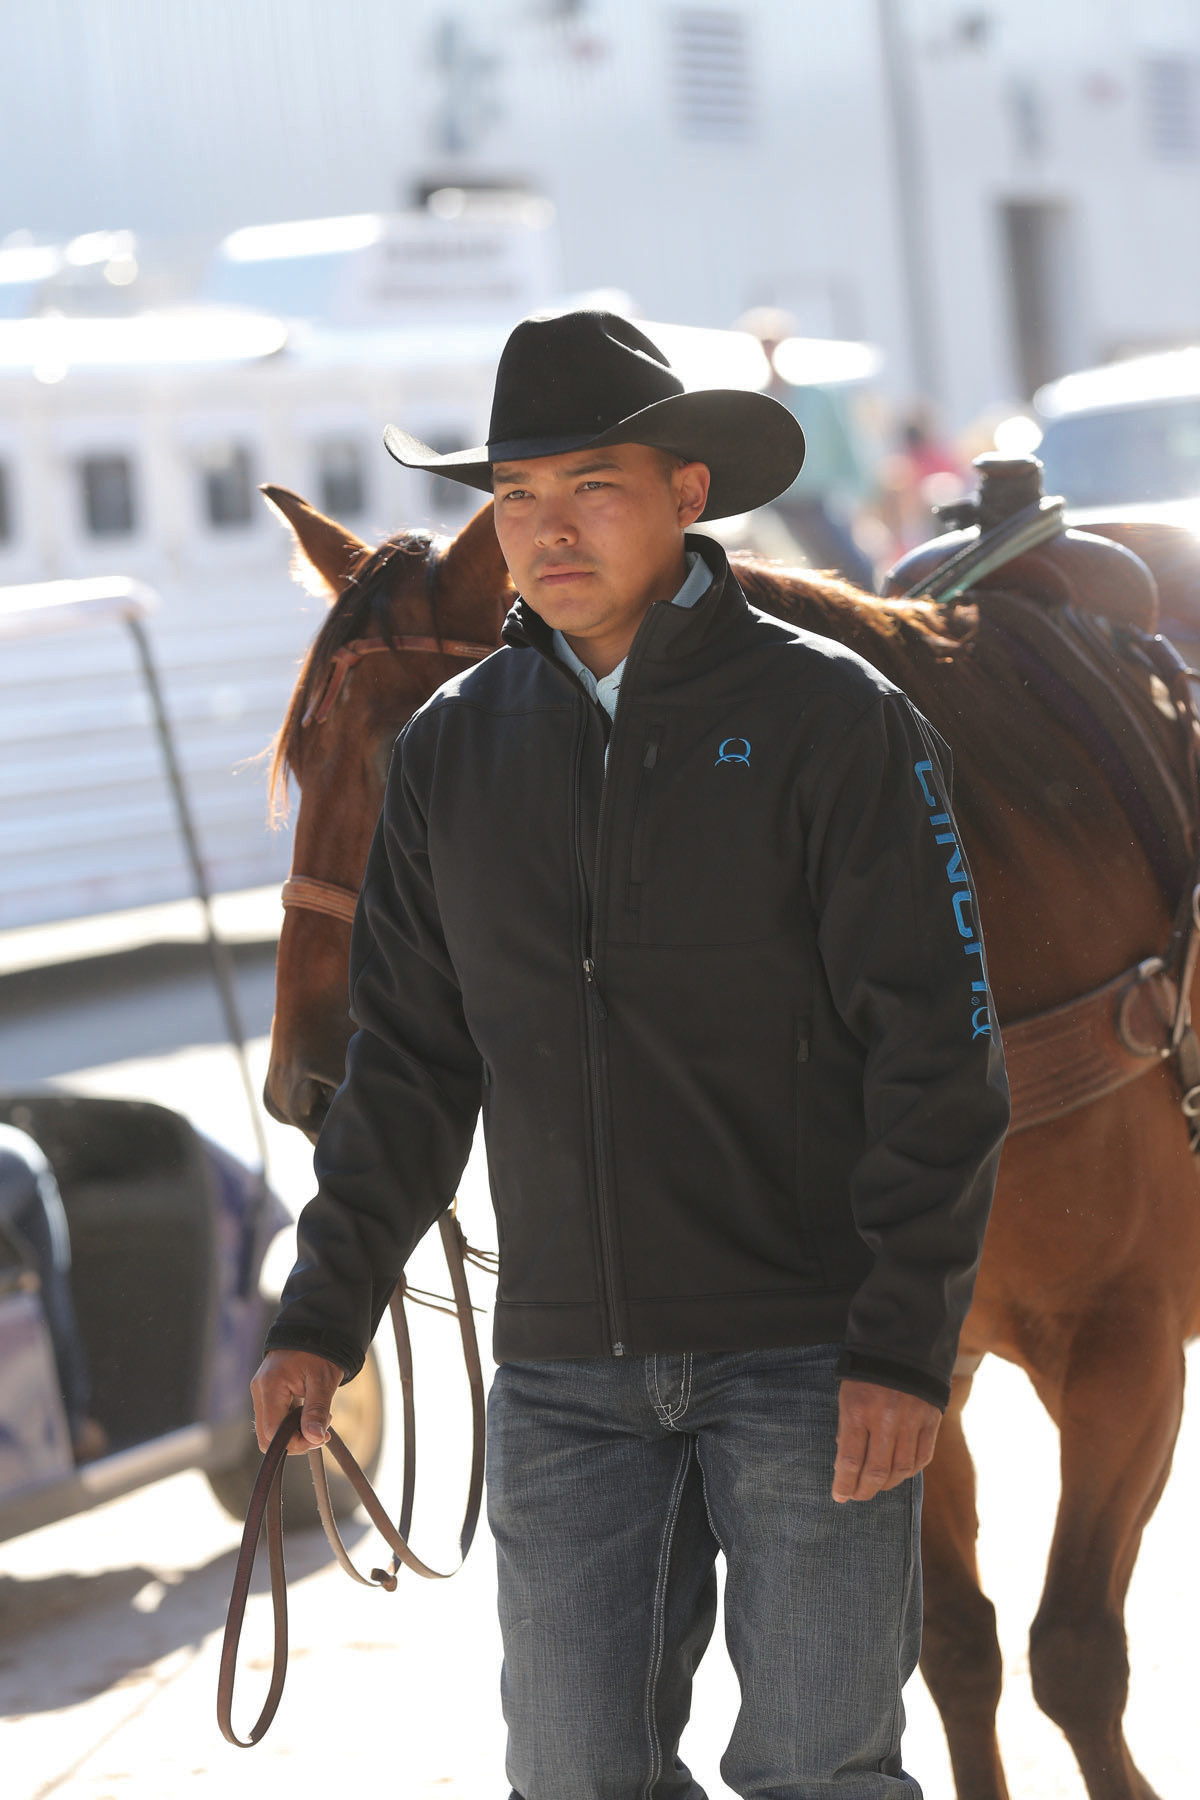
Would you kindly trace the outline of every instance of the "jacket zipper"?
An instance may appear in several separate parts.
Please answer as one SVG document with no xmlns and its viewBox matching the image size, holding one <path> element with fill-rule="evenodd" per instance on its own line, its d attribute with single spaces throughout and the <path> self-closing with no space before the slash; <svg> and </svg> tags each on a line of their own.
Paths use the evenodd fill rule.
<svg viewBox="0 0 1200 1800">
<path fill-rule="evenodd" d="M 583 710 L 584 727 L 576 741 L 574 827 L 576 863 L 583 903 L 581 962 L 586 998 L 588 1079 L 592 1114 L 593 1152 L 606 1314 L 611 1352 L 615 1357 L 627 1354 L 618 1324 L 618 1288 L 612 1226 L 605 1084 L 606 1051 L 604 1032 L 608 1014 L 597 972 L 596 908 L 586 874 L 580 830 L 583 750 L 586 742 L 587 708 L 597 706 L 572 682 Z M 594 889 L 598 896 L 604 893 L 603 854 L 606 849 L 607 791 L 607 766 L 613 756 L 621 728 L 619 704 L 608 738 L 598 822 Z M 627 658 L 623 688 L 627 688 L 645 645 L 649 618 L 643 620 Z M 571 680 L 566 670 L 559 667 L 565 678 Z"/>
<path fill-rule="evenodd" d="M 587 734 L 587 710 L 592 703 L 582 693 L 579 698 L 584 709 L 583 726 L 577 741 L 575 768 L 574 844 L 583 910 L 581 965 L 584 978 L 587 1022 L 586 1058 L 591 1112 L 593 1162 L 595 1175 L 606 1323 L 612 1355 L 622 1356 L 626 1353 L 617 1328 L 615 1266 L 609 1210 L 609 1179 L 604 1088 L 602 1028 L 608 1015 L 597 980 L 592 951 L 593 909 L 581 842 L 582 763 Z"/>
</svg>

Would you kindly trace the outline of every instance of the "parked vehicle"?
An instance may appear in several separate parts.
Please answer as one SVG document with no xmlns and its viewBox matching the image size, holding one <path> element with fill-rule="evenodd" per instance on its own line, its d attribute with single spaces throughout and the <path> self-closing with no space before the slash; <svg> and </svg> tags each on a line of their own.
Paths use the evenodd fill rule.
<svg viewBox="0 0 1200 1800">
<path fill-rule="evenodd" d="M 1062 377 L 1039 390 L 1034 403 L 1044 432 L 1038 453 L 1045 466 L 1045 491 L 1064 495 L 1073 509 L 1200 501 L 1200 346 L 1128 360 Z"/>
<path fill-rule="evenodd" d="M 71 1238 L 73 1299 L 91 1376 L 91 1411 L 108 1436 L 108 1454 L 76 1467 L 42 1298 L 40 1273 L 26 1245 L 0 1222 L 0 1541 L 81 1511 L 185 1469 L 203 1468 L 218 1499 L 235 1518 L 243 1516 L 260 1459 L 251 1424 L 248 1384 L 258 1362 L 271 1300 L 259 1291 L 265 1249 L 291 1216 L 261 1176 L 197 1132 L 175 1112 L 149 1103 L 36 1092 L 0 1095 L 0 1120 L 28 1133 L 45 1152 L 62 1192 Z M 369 1473 L 377 1466 L 382 1434 L 382 1397 L 375 1363 L 337 1398 L 334 1423 Z M 288 1514 L 316 1523 L 307 1468 L 300 1458 L 289 1468 Z M 354 1509 L 353 1493 L 342 1480 L 337 1504 L 345 1515 Z"/>
<path fill-rule="evenodd" d="M 259 1465 L 248 1390 L 274 1300 L 259 1285 L 265 1252 L 291 1217 L 264 1176 L 197 1132 L 178 1112 L 139 1100 L 86 1098 L 49 1090 L 0 1094 L 0 1121 L 33 1140 L 50 1165 L 62 1200 L 71 1252 L 71 1296 L 90 1381 L 89 1415 L 101 1453 L 77 1464 L 45 1300 L 49 1273 L 30 1240 L 0 1213 L 0 1541 L 98 1505 L 186 1468 L 203 1469 L 223 1506 L 241 1518 Z M 144 621 L 156 596 L 134 582 L 106 579 L 0 590 L 0 640 L 126 626 L 133 634 L 178 823 L 202 911 L 233 1052 L 238 1056 L 265 1163 L 257 1096 L 249 1080 L 228 952 L 215 933 L 200 850 Z M 370 1478 L 378 1465 L 383 1429 L 382 1391 L 374 1361 L 335 1401 L 333 1422 Z M 299 1457 L 289 1464 L 288 1511 L 293 1522 L 318 1522 L 306 1463 Z M 356 1503 L 351 1487 L 335 1470 L 329 1477 L 336 1511 L 348 1516 Z"/>
</svg>

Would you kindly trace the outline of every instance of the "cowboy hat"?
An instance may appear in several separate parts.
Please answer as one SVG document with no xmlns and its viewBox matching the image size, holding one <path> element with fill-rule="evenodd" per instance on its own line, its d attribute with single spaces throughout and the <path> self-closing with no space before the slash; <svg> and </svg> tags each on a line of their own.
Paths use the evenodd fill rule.
<svg viewBox="0 0 1200 1800">
<path fill-rule="evenodd" d="M 722 518 L 764 505 L 790 486 L 804 461 L 804 435 L 789 409 L 763 393 L 718 388 L 687 392 L 660 349 L 627 320 L 606 311 L 580 311 L 523 321 L 510 334 L 498 365 L 487 444 L 442 455 L 393 424 L 386 427 L 383 440 L 390 454 L 405 466 L 431 471 L 491 493 L 493 464 L 560 455 L 588 448 L 631 442 L 663 449 L 707 465 L 712 479 L 703 519 Z"/>
</svg>

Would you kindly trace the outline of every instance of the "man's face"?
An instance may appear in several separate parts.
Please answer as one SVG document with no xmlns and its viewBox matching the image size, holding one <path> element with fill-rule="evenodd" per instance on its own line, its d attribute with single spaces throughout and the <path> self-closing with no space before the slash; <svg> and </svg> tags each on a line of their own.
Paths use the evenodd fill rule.
<svg viewBox="0 0 1200 1800">
<path fill-rule="evenodd" d="M 571 638 L 600 640 L 633 630 L 653 601 L 671 599 L 684 575 L 682 532 L 704 511 L 710 475 L 703 463 L 679 463 L 656 450 L 633 443 L 495 466 L 493 476 L 497 536 L 515 586 L 547 623 Z"/>
</svg>

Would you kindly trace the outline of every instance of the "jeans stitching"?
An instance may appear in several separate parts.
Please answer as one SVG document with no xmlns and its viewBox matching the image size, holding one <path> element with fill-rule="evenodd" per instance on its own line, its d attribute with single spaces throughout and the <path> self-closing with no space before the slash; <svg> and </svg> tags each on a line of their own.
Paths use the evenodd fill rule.
<svg viewBox="0 0 1200 1800">
<path fill-rule="evenodd" d="M 669 1417 L 672 1424 L 685 1413 L 690 1402 L 692 1381 L 693 1359 L 692 1353 L 684 1353 L 684 1363 L 681 1381 L 681 1390 L 679 1402 L 675 1410 Z"/>
<path fill-rule="evenodd" d="M 643 1800 L 652 1800 L 653 1790 L 662 1771 L 662 1748 L 658 1733 L 655 1688 L 661 1670 L 665 1644 L 665 1601 L 671 1549 L 692 1452 L 692 1440 L 688 1438 L 683 1442 L 679 1466 L 669 1499 L 660 1548 L 652 1612 L 651 1653 L 646 1682 L 644 1713 L 650 1752 L 650 1771 L 643 1793 Z"/>
<path fill-rule="evenodd" d="M 706 1473 L 704 1467 L 703 1457 L 700 1453 L 699 1443 L 697 1440 L 697 1460 L 700 1471 L 702 1494 L 706 1515 L 711 1532 L 727 1562 L 729 1561 L 728 1551 L 722 1539 L 714 1519 L 709 1501 Z"/>
<path fill-rule="evenodd" d="M 647 1359 L 653 1383 L 653 1403 L 661 1423 L 674 1430 L 676 1422 L 685 1412 L 690 1401 L 693 1363 L 692 1353 L 684 1353 L 680 1396 L 678 1401 L 673 1407 L 663 1400 L 658 1379 L 658 1355 L 652 1355 Z"/>
<path fill-rule="evenodd" d="M 897 1617 L 896 1648 L 897 1686 L 890 1733 L 892 1743 L 898 1747 L 902 1740 L 901 1723 L 903 1703 L 899 1674 L 904 1633 L 916 1578 L 916 1556 L 914 1552 L 915 1520 L 915 1476 L 907 1480 L 907 1527 L 904 1556 L 904 1577 L 900 1585 L 900 1603 Z"/>
<path fill-rule="evenodd" d="M 666 1404 L 664 1414 L 664 1422 L 670 1428 L 674 1428 L 675 1422 L 679 1416 L 685 1402 L 686 1364 L 686 1358 L 681 1373 L 680 1396 L 674 1405 Z"/>
</svg>

